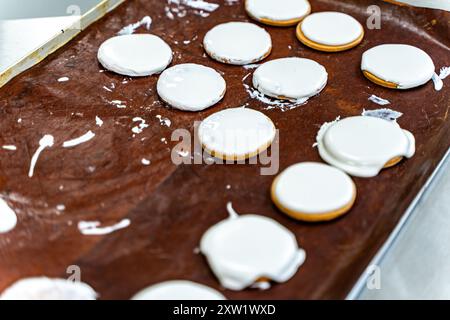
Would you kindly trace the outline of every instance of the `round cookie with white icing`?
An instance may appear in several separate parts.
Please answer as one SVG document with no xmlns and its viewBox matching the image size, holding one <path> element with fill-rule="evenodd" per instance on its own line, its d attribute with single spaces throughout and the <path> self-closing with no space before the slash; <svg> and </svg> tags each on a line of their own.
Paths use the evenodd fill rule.
<svg viewBox="0 0 450 320">
<path fill-rule="evenodd" d="M 0 296 L 0 300 L 95 300 L 97 297 L 97 293 L 87 284 L 80 282 L 75 282 L 64 279 L 53 279 L 45 277 L 36 277 L 34 278 L 26 278 L 18 281 L 4 291 Z"/>
<path fill-rule="evenodd" d="M 294 234 L 276 221 L 266 217 L 257 215 L 247 215 L 239 216 L 234 212 L 229 203 L 228 208 L 230 214 L 229 218 L 211 227 L 202 237 L 200 247 L 201 252 L 206 258 L 211 268 L 223 287 L 232 290 L 239 291 L 259 284 L 262 289 L 262 284 L 268 286 L 268 281 L 274 281 L 280 283 L 286 282 L 295 275 L 300 266 L 304 263 L 306 256 L 305 251 L 299 248 Z"/>
<path fill-rule="evenodd" d="M 268 32 L 262 28 L 254 24 L 246 22 L 228 22 L 216 26 L 207 33 L 203 41 L 205 50 L 211 58 L 220 62 L 235 65 L 244 65 L 258 62 L 264 59 L 271 53 L 272 47 L 272 41 Z"/>
<path fill-rule="evenodd" d="M 270 61 L 263 64 L 257 68 L 253 75 L 253 86 L 259 91 L 265 95 L 279 99 L 288 100 L 296 100 L 310 97 L 316 95 L 322 91 L 327 84 L 328 76 L 326 69 L 318 63 L 309 59 L 293 57 L 283 58 Z"/>
<path fill-rule="evenodd" d="M 241 107 L 226 109 L 211 115 L 202 121 L 198 129 L 198 134 L 199 140 L 205 150 L 213 156 L 225 160 L 237 161 L 247 159 L 257 155 L 269 148 L 275 138 L 276 132 L 276 128 L 270 118 L 258 111 L 248 108 Z"/>
<path fill-rule="evenodd" d="M 271 0 L 246 0 L 245 5 L 248 15 L 255 20 L 262 23 L 273 26 L 292 26 L 298 23 L 311 12 L 311 7 L 308 0 L 279 0 L 275 1 Z"/>
<path fill-rule="evenodd" d="M 211 68 L 196 64 L 182 64 L 174 66 L 164 71 L 158 79 L 157 90 L 160 97 L 171 106 L 177 109 L 187 111 L 200 111 L 210 107 L 217 103 L 224 97 L 226 90 L 226 82 L 218 72 Z"/>
<path fill-rule="evenodd" d="M 354 116 L 323 125 L 318 134 L 317 139 L 318 148 L 321 158 L 328 163 L 354 176 L 361 177 L 373 177 L 379 174 L 381 170 L 398 164 L 404 157 L 411 158 L 415 153 L 415 137 L 408 131 L 404 130 L 394 121 L 389 121 L 379 118 L 367 116 Z"/>
<path fill-rule="evenodd" d="M 424 51 L 414 46 L 401 44 L 384 44 L 372 48 L 363 53 L 362 60 L 361 69 L 366 77 L 373 82 L 384 87 L 396 89 L 408 89 L 420 86 L 431 80 L 435 71 L 435 66 L 430 56 Z"/>
<path fill-rule="evenodd" d="M 274 181 L 272 185 L 271 192 L 272 199 L 275 204 L 281 211 L 295 219 L 310 222 L 327 221 L 335 219 L 347 213 L 352 207 L 356 198 L 356 187 L 351 178 L 344 172 L 339 169 L 321 163 L 306 162 L 293 165 L 282 172 Z"/>
<path fill-rule="evenodd" d="M 106 69 L 122 75 L 136 77 L 149 76 L 161 72 L 171 63 L 173 54 L 171 49 L 167 43 L 157 36 L 149 34 L 132 34 L 113 37 L 105 41 L 100 47 L 98 51 L 98 60 Z"/>
<path fill-rule="evenodd" d="M 176 280 L 172 281 L 169 281 L 156 284 L 144 289 L 135 295 L 131 300 L 226 300 L 226 298 L 219 292 L 211 288 L 204 285 L 189 281 Z"/>
<path fill-rule="evenodd" d="M 350 49 L 358 45 L 364 39 L 364 29 L 362 26 L 356 19 L 349 15 L 339 12 L 318 12 L 307 16 L 297 27 L 297 38 L 305 45 L 316 50 L 328 52 L 337 52 Z"/>
</svg>

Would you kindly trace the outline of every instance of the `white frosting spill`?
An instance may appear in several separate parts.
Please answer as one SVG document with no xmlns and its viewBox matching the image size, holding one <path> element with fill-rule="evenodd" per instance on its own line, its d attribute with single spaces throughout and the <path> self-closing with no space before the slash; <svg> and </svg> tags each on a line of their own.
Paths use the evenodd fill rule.
<svg viewBox="0 0 450 320">
<path fill-rule="evenodd" d="M 258 20 L 262 19 L 266 19 L 277 22 L 290 21 L 288 20 L 300 19 L 309 13 L 311 8 L 309 2 L 306 0 L 275 0 L 277 1 L 269 0 L 246 0 L 246 9 L 250 16 L 251 16 Z"/>
<path fill-rule="evenodd" d="M 98 53 L 98 59 L 103 66 L 105 68 L 116 73 L 132 77 L 149 76 L 162 71 L 172 62 L 172 50 L 165 41 L 155 35 L 147 34 L 129 34 L 131 35 L 116 36 L 105 41 L 100 47 Z"/>
<path fill-rule="evenodd" d="M 84 235 L 95 236 L 106 235 L 114 232 L 128 227 L 131 223 L 132 222 L 128 219 L 123 219 L 123 220 L 116 224 L 111 226 L 101 227 L 100 228 L 101 223 L 98 221 L 80 221 L 78 224 L 78 228 L 80 232 Z"/>
<path fill-rule="evenodd" d="M 368 100 L 373 102 L 379 105 L 386 105 L 390 104 L 390 101 L 387 100 L 382 98 L 375 95 L 371 95 L 368 99 Z"/>
<path fill-rule="evenodd" d="M 376 117 L 368 116 L 355 116 L 323 125 L 317 136 L 318 147 L 321 158 L 328 163 L 354 176 L 361 177 L 373 177 L 379 174 L 379 173 L 389 161 L 398 157 L 404 157 L 411 158 L 415 153 L 415 137 L 408 131 L 402 130 L 395 121 L 387 121 Z"/>
<path fill-rule="evenodd" d="M 174 280 L 176 281 L 168 281 L 153 285 L 141 291 L 131 298 L 133 300 L 204 300 L 226 300 L 226 298 L 219 292 L 207 286 L 189 281 Z"/>
<path fill-rule="evenodd" d="M 338 210 L 350 204 L 354 198 L 356 190 L 352 179 L 345 173 L 339 169 L 321 163 L 305 162 L 293 165 L 288 168 L 279 175 L 275 181 L 274 188 L 274 195 L 279 203 L 285 208 L 291 211 L 310 215 L 330 213 Z"/>
<path fill-rule="evenodd" d="M 227 159 L 240 159 L 255 155 L 267 149 L 275 138 L 276 130 L 272 121 L 262 113 L 258 111 L 242 107 L 240 108 L 230 108 L 213 114 L 206 118 L 200 125 L 198 131 L 199 140 L 202 144 L 209 152 L 213 152 L 220 157 Z"/>
<path fill-rule="evenodd" d="M 2 149 L 10 151 L 16 151 L 17 149 L 18 148 L 14 145 L 4 145 L 3 144 Z"/>
<path fill-rule="evenodd" d="M 157 85 L 157 90 L 160 97 L 171 106 L 177 109 L 187 111 L 200 111 L 210 107 L 216 104 L 224 97 L 226 90 L 226 82 L 218 72 L 211 68 L 196 64 L 182 64 L 174 66 L 164 71 L 159 78 Z"/>
<path fill-rule="evenodd" d="M 145 25 L 146 29 L 149 30 L 150 30 L 152 22 L 152 18 L 148 16 L 145 16 L 144 18 L 137 22 L 133 24 L 131 24 L 121 29 L 118 33 L 118 35 L 129 35 L 134 33 L 140 27 Z"/>
<path fill-rule="evenodd" d="M 431 80 L 434 73 L 435 67 L 431 57 L 424 51 L 414 46 L 399 44 L 384 44 L 372 48 L 368 50 L 363 54 L 361 67 L 362 71 L 366 71 L 379 78 L 385 81 L 397 84 L 399 89 L 407 89 L 416 87 L 422 85 Z"/>
<path fill-rule="evenodd" d="M 17 217 L 14 211 L 6 202 L 6 201 L 0 198 L 0 234 L 2 233 L 6 233 L 14 229 L 17 223 Z"/>
<path fill-rule="evenodd" d="M 140 123 L 136 126 L 132 128 L 132 132 L 135 134 L 139 134 L 143 132 L 144 129 L 149 127 L 149 126 L 143 118 L 139 117 L 136 117 L 131 120 L 134 122 L 138 122 Z"/>
<path fill-rule="evenodd" d="M 331 46 L 340 46 L 349 44 L 357 40 L 364 31 L 362 25 L 353 17 L 343 13 L 337 12 L 317 12 L 319 13 L 314 13 L 306 17 L 301 24 L 301 29 L 304 35 L 310 40 L 316 43 Z"/>
<path fill-rule="evenodd" d="M 44 135 L 39 142 L 39 146 L 38 148 L 32 157 L 31 161 L 28 175 L 30 178 L 33 177 L 34 173 L 34 169 L 36 165 L 38 159 L 41 153 L 45 149 L 49 147 L 52 147 L 54 143 L 54 137 L 51 135 Z"/>
<path fill-rule="evenodd" d="M 314 60 L 292 57 L 273 60 L 265 63 L 258 67 L 253 76 L 253 86 L 265 95 L 275 98 L 282 99 L 294 100 L 309 98 L 321 92 L 327 83 L 328 75 L 325 68 Z"/>
<path fill-rule="evenodd" d="M 403 116 L 403 113 L 387 108 L 381 108 L 383 109 L 370 110 L 366 110 L 364 109 L 361 115 L 364 116 L 376 117 L 379 118 L 390 121 L 395 121 L 402 116 Z"/>
<path fill-rule="evenodd" d="M 88 132 L 81 136 L 77 138 L 66 141 L 63 143 L 63 147 L 65 148 L 69 148 L 74 147 L 81 144 L 85 143 L 89 141 L 95 137 L 95 133 L 89 130 Z"/>
<path fill-rule="evenodd" d="M 208 2 L 203 0 L 167 0 L 167 5 L 165 8 L 166 17 L 172 20 L 176 18 L 174 17 L 182 18 L 186 16 L 188 12 L 187 8 L 194 9 L 192 12 L 196 15 L 200 16 L 204 18 L 208 17 L 211 13 L 219 8 L 219 4 L 213 3 Z"/>
<path fill-rule="evenodd" d="M 440 71 L 439 75 L 435 73 L 433 74 L 432 79 L 434 83 L 435 90 L 438 91 L 442 90 L 443 86 L 443 81 L 446 77 L 450 75 L 450 67 L 444 67 L 440 69 Z"/>
<path fill-rule="evenodd" d="M 263 216 L 253 215 L 233 216 L 211 227 L 202 237 L 200 247 L 201 252 L 205 255 L 211 268 L 223 287 L 237 291 L 250 287 L 261 280 L 266 279 L 281 283 L 287 281 L 294 276 L 300 266 L 304 263 L 306 256 L 305 251 L 299 248 L 294 234 L 274 220 Z"/>
<path fill-rule="evenodd" d="M 96 125 L 100 127 L 102 127 L 103 123 L 104 123 L 102 119 L 100 117 L 96 116 L 95 121 L 96 121 Z"/>
<path fill-rule="evenodd" d="M 70 80 L 68 77 L 62 77 L 57 80 L 59 82 L 66 82 Z"/>
<path fill-rule="evenodd" d="M 395 1 L 413 6 L 420 7 L 430 8 L 435 9 L 439 9 L 443 10 L 450 11 L 450 2 L 446 0 L 395 0 Z"/>
<path fill-rule="evenodd" d="M 45 277 L 36 277 L 32 278 L 26 278 L 18 281 L 4 291 L 0 297 L 0 300 L 95 300 L 98 296 L 94 289 L 82 282 L 74 282 L 63 279 L 53 279 Z"/>
<path fill-rule="evenodd" d="M 216 26 L 207 33 L 204 39 L 204 47 L 209 56 L 216 60 L 225 63 L 237 65 L 244 65 L 254 63 L 262 60 L 271 52 L 272 46 L 272 41 L 268 32 L 262 28 L 254 24 L 245 22 L 228 22 Z"/>
</svg>

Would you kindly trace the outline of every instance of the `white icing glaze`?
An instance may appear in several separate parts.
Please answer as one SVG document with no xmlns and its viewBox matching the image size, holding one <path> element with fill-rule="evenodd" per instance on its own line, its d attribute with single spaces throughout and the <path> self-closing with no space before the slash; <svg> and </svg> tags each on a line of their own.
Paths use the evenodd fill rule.
<svg viewBox="0 0 450 320">
<path fill-rule="evenodd" d="M 276 130 L 272 121 L 262 113 L 258 111 L 241 107 L 226 109 L 213 114 L 206 118 L 200 125 L 198 131 L 199 140 L 206 149 L 225 156 L 226 159 L 241 159 L 261 152 L 268 148 L 275 138 Z"/>
<path fill-rule="evenodd" d="M 158 37 L 154 35 L 146 34 L 132 34 L 113 37 L 107 40 L 100 46 L 98 53 L 98 59 L 105 68 L 116 73 L 128 76 L 149 76 L 162 71 L 172 62 L 172 51 L 168 44 Z"/>
<path fill-rule="evenodd" d="M 417 47 L 401 44 L 384 44 L 372 48 L 368 50 L 363 54 L 361 67 L 362 71 L 366 71 L 383 80 L 397 84 L 399 89 L 407 89 L 416 87 L 424 84 L 431 79 L 435 71 L 435 66 L 430 56 L 425 52 Z"/>
<path fill-rule="evenodd" d="M 2 233 L 6 233 L 14 229 L 17 223 L 17 217 L 15 213 L 4 200 L 0 198 L 0 234 Z"/>
<path fill-rule="evenodd" d="M 128 227 L 131 223 L 132 222 L 128 219 L 124 219 L 118 223 L 114 225 L 104 227 L 100 227 L 101 223 L 98 221 L 80 221 L 78 224 L 78 228 L 80 232 L 84 235 L 97 236 L 109 234 L 114 232 Z"/>
<path fill-rule="evenodd" d="M 4 291 L 0 297 L 1 300 L 95 300 L 97 297 L 97 293 L 87 284 L 80 282 L 74 282 L 63 279 L 53 279 L 45 277 L 35 277 L 33 278 L 26 278 L 18 281 Z"/>
<path fill-rule="evenodd" d="M 246 9 L 250 16 L 251 16 L 258 20 L 262 19 L 266 19 L 277 22 L 290 21 L 288 20 L 300 19 L 309 13 L 311 8 L 309 2 L 306 0 L 279 0 L 275 1 L 271 0 L 246 0 Z"/>
<path fill-rule="evenodd" d="M 230 22 L 218 25 L 211 29 L 206 35 L 204 39 L 204 47 L 209 56 L 221 62 L 237 65 L 244 65 L 254 63 L 263 60 L 270 52 L 272 48 L 272 43 L 271 38 L 268 32 L 262 28 L 254 24 L 245 22 Z"/>
<path fill-rule="evenodd" d="M 404 157 L 411 158 L 415 153 L 415 140 L 413 135 L 408 131 L 402 130 L 395 121 L 387 121 L 377 117 L 361 116 L 356 116 L 340 120 L 327 124 L 325 128 L 321 128 L 317 140 L 320 155 L 324 161 L 336 167 L 341 169 L 354 176 L 363 177 L 372 177 L 377 175 L 390 160 L 399 157 Z"/>
<path fill-rule="evenodd" d="M 270 61 L 263 64 L 254 72 L 253 79 L 253 86 L 265 95 L 276 98 L 286 98 L 290 100 L 295 100 L 308 98 L 317 94 L 326 86 L 328 75 L 325 68 L 317 62 L 309 59 L 291 57 L 289 58 L 283 58 Z"/>
<path fill-rule="evenodd" d="M 205 255 L 211 268 L 223 287 L 237 291 L 247 288 L 264 278 L 281 283 L 287 281 L 294 276 L 300 266 L 304 263 L 306 256 L 305 251 L 299 248 L 294 234 L 274 220 L 263 216 L 253 215 L 236 216 L 232 214 L 229 218 L 211 227 L 202 237 L 200 247 L 201 252 Z"/>
<path fill-rule="evenodd" d="M 44 135 L 39 142 L 39 146 L 38 148 L 32 157 L 31 161 L 28 175 L 30 178 L 33 177 L 34 173 L 34 169 L 36 165 L 38 159 L 41 153 L 45 149 L 49 147 L 52 147 L 54 143 L 54 137 L 51 135 Z"/>
<path fill-rule="evenodd" d="M 338 12 L 317 12 L 308 16 L 302 21 L 301 28 L 304 35 L 310 40 L 317 43 L 329 46 L 340 46 L 349 44 L 357 40 L 363 34 L 363 26 L 354 18 L 346 14 Z"/>
<path fill-rule="evenodd" d="M 399 3 L 407 4 L 412 6 L 430 8 L 435 9 L 439 9 L 443 10 L 450 11 L 450 2 L 447 0 L 395 0 Z"/>
<path fill-rule="evenodd" d="M 93 138 L 95 137 L 95 133 L 89 130 L 88 132 L 81 136 L 77 138 L 70 140 L 64 142 L 63 145 L 64 148 L 68 148 L 76 146 L 80 144 L 85 143 L 89 141 Z"/>
<path fill-rule="evenodd" d="M 118 33 L 118 35 L 129 35 L 134 33 L 140 27 L 145 25 L 146 29 L 149 30 L 150 30 L 152 22 L 152 18 L 149 16 L 145 16 L 144 18 L 137 22 L 129 25 L 121 29 Z"/>
<path fill-rule="evenodd" d="M 224 79 L 218 72 L 211 68 L 196 64 L 181 64 L 172 67 L 164 71 L 159 78 L 157 85 L 157 90 L 160 97 L 166 102 L 174 108 L 186 111 L 198 111 L 203 110 L 212 106 L 221 100 L 225 94 L 226 90 L 226 84 Z"/>
<path fill-rule="evenodd" d="M 339 169 L 321 163 L 306 162 L 293 165 L 281 173 L 277 178 L 274 187 L 274 195 L 279 203 L 285 208 L 291 211 L 306 214 L 322 214 L 336 211 L 350 204 L 354 198 L 356 190 L 352 179 L 345 173 Z"/>
<path fill-rule="evenodd" d="M 219 292 L 211 288 L 204 285 L 189 281 L 176 280 L 172 281 L 169 281 L 156 284 L 142 290 L 132 297 L 132 300 L 226 300 L 226 298 Z"/>
</svg>

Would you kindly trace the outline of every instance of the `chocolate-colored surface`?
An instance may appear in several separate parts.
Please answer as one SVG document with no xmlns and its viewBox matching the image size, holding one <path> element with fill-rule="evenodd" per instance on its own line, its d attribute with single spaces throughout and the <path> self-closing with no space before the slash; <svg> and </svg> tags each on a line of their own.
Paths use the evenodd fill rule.
<svg viewBox="0 0 450 320">
<path fill-rule="evenodd" d="M 225 205 L 230 200 L 238 212 L 260 214 L 276 219 L 295 233 L 300 244 L 307 251 L 307 259 L 294 278 L 267 291 L 223 292 L 229 299 L 344 298 L 368 263 L 386 239 L 449 147 L 450 127 L 449 121 L 450 93 L 448 80 L 441 92 L 436 92 L 431 82 L 417 89 L 405 91 L 393 91 L 368 82 L 359 69 L 361 55 L 366 49 L 381 43 L 408 43 L 427 50 L 438 68 L 450 65 L 449 14 L 441 11 L 394 6 L 380 1 L 382 16 L 382 30 L 367 30 L 363 43 L 353 50 L 336 54 L 318 53 L 302 45 L 296 40 L 294 28 L 265 28 L 272 34 L 274 49 L 269 59 L 288 56 L 312 58 L 325 66 L 329 74 L 329 84 L 323 92 L 303 106 L 284 112 L 278 109 L 266 110 L 267 106 L 248 97 L 241 80 L 252 70 L 216 63 L 204 55 L 201 43 L 207 30 L 219 23 L 232 20 L 247 21 L 242 4 L 224 5 L 204 19 L 189 9 L 185 18 L 168 19 L 164 13 L 165 1 L 130 0 L 87 30 L 62 49 L 0 89 L 0 145 L 15 144 L 18 151 L 0 151 L 0 193 L 18 213 L 19 224 L 11 233 L 0 235 L 0 291 L 21 277 L 44 275 L 66 278 L 66 268 L 71 265 L 80 265 L 82 280 L 92 285 L 104 299 L 127 299 L 145 286 L 164 280 L 187 279 L 220 288 L 203 257 L 194 252 L 204 231 L 227 216 Z M 413 132 L 417 140 L 417 155 L 372 179 L 356 179 L 358 198 L 354 209 L 346 216 L 332 223 L 308 224 L 294 221 L 279 212 L 271 203 L 269 191 L 273 176 L 261 176 L 259 165 L 173 165 L 170 156 L 175 142 L 170 142 L 171 132 L 178 127 L 192 130 L 194 122 L 222 109 L 245 104 L 268 115 L 280 130 L 280 170 L 299 161 L 320 161 L 317 150 L 312 148 L 318 128 L 323 122 L 362 113 L 363 108 L 374 109 L 380 107 L 367 100 L 372 93 L 392 101 L 391 107 L 405 114 L 399 121 L 402 127 Z M 173 64 L 193 62 L 210 66 L 222 71 L 229 87 L 224 101 L 209 110 L 198 113 L 181 112 L 165 107 L 156 94 L 157 76 L 124 81 L 123 77 L 101 70 L 96 58 L 98 46 L 126 25 L 141 19 L 146 14 L 154 19 L 151 32 L 165 39 L 175 52 Z M 336 10 L 351 14 L 365 25 L 369 0 L 348 1 L 312 0 L 313 11 Z M 133 222 L 129 228 L 101 237 L 82 236 L 76 225 L 81 220 L 98 220 L 107 225 L 117 222 L 127 217 Z M 34 178 L 27 177 L 30 160 L 43 134 L 55 135 L 55 147 L 44 151 L 38 161 Z M 95 131 L 96 137 L 89 142 L 70 149 L 61 148 L 62 142 L 82 135 L 89 130 Z M 133 139 L 131 130 L 135 116 L 145 118 L 151 126 Z M 157 115 L 170 118 L 171 128 L 160 125 Z M 120 109 L 110 104 L 112 100 L 122 100 L 128 108 Z M 104 120 L 103 127 L 95 126 L 95 115 Z M 151 159 L 152 163 L 149 167 L 141 164 L 141 158 Z M 67 209 L 59 214 L 55 207 L 63 203 Z M 68 76 L 71 81 L 60 83 L 56 79 Z M 116 85 L 111 93 L 102 87 Z"/>
</svg>

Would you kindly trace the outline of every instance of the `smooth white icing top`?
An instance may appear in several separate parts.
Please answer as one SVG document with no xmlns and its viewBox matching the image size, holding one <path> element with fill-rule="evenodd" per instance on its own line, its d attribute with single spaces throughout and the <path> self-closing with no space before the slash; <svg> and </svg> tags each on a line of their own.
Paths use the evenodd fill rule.
<svg viewBox="0 0 450 320">
<path fill-rule="evenodd" d="M 258 111 L 251 109 L 241 107 L 222 110 L 207 117 L 200 125 L 198 131 L 199 140 L 206 149 L 228 156 L 241 158 L 257 152 L 267 148 L 275 138 L 276 130 L 272 121 L 265 115 Z"/>
<path fill-rule="evenodd" d="M 157 90 L 160 97 L 171 106 L 178 109 L 188 111 L 200 111 L 212 106 L 222 99 L 226 90 L 226 84 L 224 79 L 218 72 L 211 68 L 196 64 L 181 64 L 172 67 L 164 71 L 159 78 L 157 85 Z"/>
<path fill-rule="evenodd" d="M 33 278 L 26 278 L 18 281 L 4 291 L 0 296 L 0 300 L 95 300 L 97 297 L 97 293 L 87 284 L 80 282 L 74 282 L 63 279 L 53 279 L 45 277 L 35 277 Z"/>
<path fill-rule="evenodd" d="M 229 22 L 218 25 L 211 29 L 206 35 L 204 39 L 204 47 L 206 51 L 212 58 L 221 62 L 237 65 L 244 65 L 260 61 L 272 50 L 272 41 L 268 32 L 262 28 L 254 24 L 245 22 Z"/>
<path fill-rule="evenodd" d="M 189 281 L 175 280 L 177 281 L 168 281 L 153 285 L 141 291 L 134 296 L 131 300 L 226 300 L 226 298 L 219 292 L 207 286 Z"/>
<path fill-rule="evenodd" d="M 257 19 L 268 19 L 274 21 L 284 21 L 302 18 L 307 15 L 311 8 L 309 2 L 306 0 L 275 0 L 277 1 L 269 0 L 246 0 L 246 9 L 249 14 L 253 17 Z"/>
<path fill-rule="evenodd" d="M 237 291 L 251 286 L 263 278 L 267 278 L 280 283 L 288 281 L 297 271 L 304 262 L 306 257 L 305 251 L 299 248 L 294 234 L 276 221 L 266 217 L 257 215 L 251 215 L 237 216 L 231 215 L 231 217 L 211 227 L 202 237 L 200 247 L 201 252 L 205 255 L 211 268 L 223 287 Z"/>
<path fill-rule="evenodd" d="M 0 198 L 0 234 L 8 232 L 12 230 L 16 226 L 17 222 L 17 217 L 15 213 L 8 205 L 4 200 Z"/>
<path fill-rule="evenodd" d="M 319 93 L 325 86 L 327 82 L 328 76 L 326 69 L 321 65 L 313 60 L 302 58 L 291 57 L 273 60 L 265 63 L 258 67 L 253 76 L 253 86 L 262 93 L 268 96 L 277 98 L 284 97 L 294 100 L 311 97 Z"/>
<path fill-rule="evenodd" d="M 320 155 L 323 160 L 336 167 L 341 169 L 354 176 L 363 177 L 372 177 L 377 175 L 390 160 L 399 157 L 404 157 L 411 158 L 415 153 L 415 140 L 413 135 L 408 131 L 401 129 L 397 123 L 393 121 L 388 121 L 377 117 L 361 116 L 355 116 L 331 123 L 318 137 L 318 146 Z"/>
<path fill-rule="evenodd" d="M 98 53 L 98 61 L 107 69 L 122 75 L 139 77 L 140 76 L 149 76 L 162 71 L 172 62 L 172 51 L 166 42 L 157 36 L 149 34 L 132 34 L 113 37 L 107 40 L 100 46 Z"/>
<path fill-rule="evenodd" d="M 293 165 L 288 168 L 279 175 L 274 186 L 274 195 L 281 205 L 291 211 L 310 215 L 329 213 L 341 209 L 352 202 L 356 192 L 354 183 L 350 177 L 344 172 L 339 169 L 321 163 L 305 162 Z"/>
<path fill-rule="evenodd" d="M 423 85 L 431 79 L 435 71 L 435 66 L 430 56 L 422 50 L 413 46 L 401 44 L 384 44 L 372 48 L 368 50 L 363 54 L 361 67 L 362 71 L 367 71 L 372 74 L 383 80 L 397 84 L 399 89 L 407 89 Z"/>
<path fill-rule="evenodd" d="M 359 38 L 363 32 L 363 27 L 356 19 L 349 15 L 339 12 L 317 12 L 308 16 L 302 21 L 301 28 L 304 35 L 310 40 L 317 43 L 330 46 L 338 46 L 350 44 Z"/>
<path fill-rule="evenodd" d="M 397 2 L 407 4 L 412 6 L 430 8 L 435 9 L 439 9 L 443 10 L 450 11 L 450 1 L 446 0 L 396 0 Z"/>
</svg>

